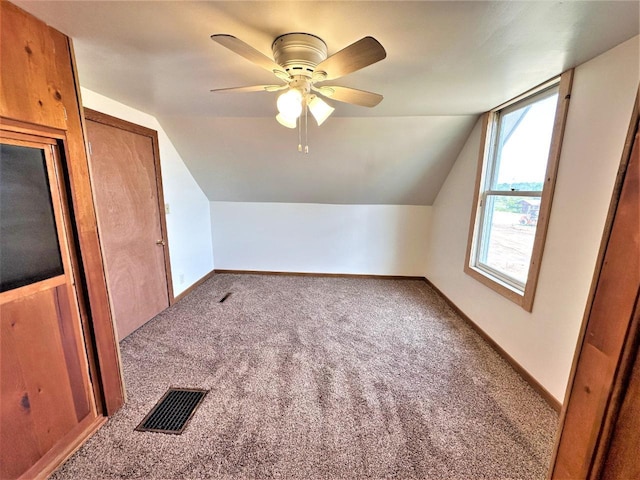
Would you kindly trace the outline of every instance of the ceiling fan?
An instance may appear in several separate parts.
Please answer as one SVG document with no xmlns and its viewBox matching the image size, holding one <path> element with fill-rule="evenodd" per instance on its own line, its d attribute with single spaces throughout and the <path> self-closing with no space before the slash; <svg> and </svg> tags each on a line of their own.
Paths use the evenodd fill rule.
<svg viewBox="0 0 640 480">
<path fill-rule="evenodd" d="M 277 98 L 278 113 L 276 118 L 279 123 L 289 128 L 301 127 L 298 119 L 309 110 L 320 126 L 335 110 L 319 96 L 346 103 L 373 108 L 382 101 L 383 96 L 376 93 L 339 86 L 316 84 L 336 79 L 378 62 L 386 57 L 386 51 L 377 40 L 369 36 L 363 38 L 332 55 L 327 57 L 327 44 L 319 37 L 306 33 L 287 33 L 276 38 L 272 45 L 273 60 L 234 36 L 225 34 L 211 34 L 211 39 L 273 74 L 284 83 L 273 85 L 261 85 L 216 89 L 211 92 L 235 93 L 252 92 L 271 92 L 286 91 Z M 301 143 L 298 148 L 302 150 Z"/>
</svg>

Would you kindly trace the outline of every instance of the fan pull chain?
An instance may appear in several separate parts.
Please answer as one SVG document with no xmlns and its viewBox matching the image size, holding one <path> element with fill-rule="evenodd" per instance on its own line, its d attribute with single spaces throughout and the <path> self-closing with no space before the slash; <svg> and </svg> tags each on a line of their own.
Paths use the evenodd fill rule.
<svg viewBox="0 0 640 480">
<path fill-rule="evenodd" d="M 298 119 L 298 135 L 299 139 L 298 150 L 300 152 L 302 152 L 302 148 L 301 133 L 301 119 Z"/>
<path fill-rule="evenodd" d="M 308 107 L 306 103 L 305 104 L 305 154 L 309 154 L 308 139 Z"/>
</svg>

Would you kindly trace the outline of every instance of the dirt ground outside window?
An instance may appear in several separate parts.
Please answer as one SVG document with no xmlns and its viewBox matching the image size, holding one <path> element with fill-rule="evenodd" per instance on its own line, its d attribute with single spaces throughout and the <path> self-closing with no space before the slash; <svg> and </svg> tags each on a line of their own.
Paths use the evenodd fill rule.
<svg viewBox="0 0 640 480">
<path fill-rule="evenodd" d="M 487 258 L 487 265 L 504 273 L 524 283 L 526 282 L 536 230 L 536 225 L 521 225 L 523 215 L 519 213 L 503 212 L 494 212 Z"/>
</svg>

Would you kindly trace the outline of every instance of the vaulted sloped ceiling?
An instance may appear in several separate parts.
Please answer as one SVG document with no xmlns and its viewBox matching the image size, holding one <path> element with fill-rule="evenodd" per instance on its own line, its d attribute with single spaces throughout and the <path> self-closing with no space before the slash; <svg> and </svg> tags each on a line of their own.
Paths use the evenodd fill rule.
<svg viewBox="0 0 640 480">
<path fill-rule="evenodd" d="M 248 2 L 38 1 L 14 0 L 15 3 L 73 38 L 81 85 L 157 117 L 209 200 L 375 204 L 431 204 L 479 114 L 573 66 L 578 65 L 638 34 L 640 13 L 638 1 L 442 2 L 372 2 L 350 1 Z M 324 39 L 331 54 L 365 36 L 372 35 L 385 46 L 387 59 L 332 83 L 381 93 L 386 98 L 373 110 L 332 101 L 337 111 L 321 128 L 309 123 L 309 155 L 297 153 L 298 133 L 280 126 L 274 119 L 276 93 L 214 94 L 209 89 L 277 82 L 273 76 L 210 40 L 211 33 L 230 33 L 271 57 L 271 44 L 276 37 L 287 32 L 309 32 Z"/>
</svg>

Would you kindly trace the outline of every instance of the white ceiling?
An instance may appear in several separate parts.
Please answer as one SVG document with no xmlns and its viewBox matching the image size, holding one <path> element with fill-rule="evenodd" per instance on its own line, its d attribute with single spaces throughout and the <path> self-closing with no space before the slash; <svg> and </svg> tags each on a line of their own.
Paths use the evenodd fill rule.
<svg viewBox="0 0 640 480">
<path fill-rule="evenodd" d="M 15 3 L 73 38 L 81 85 L 157 117 L 209 200 L 431 205 L 479 113 L 489 109 L 571 67 L 578 65 L 639 33 L 639 1 L 556 1 L 340 2 L 318 1 L 275 2 L 43 1 L 13 0 Z M 373 110 L 334 102 L 337 112 L 321 127 L 309 125 L 310 155 L 297 154 L 297 132 L 279 126 L 274 119 L 276 93 L 212 94 L 209 89 L 277 82 L 272 75 L 210 40 L 211 33 L 230 33 L 271 57 L 271 43 L 280 34 L 298 31 L 312 33 L 326 40 L 330 55 L 368 34 L 379 40 L 388 52 L 385 60 L 331 83 L 381 93 L 386 98 Z"/>
</svg>

